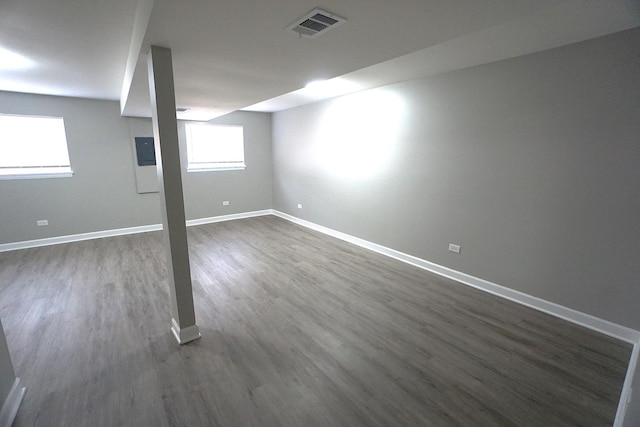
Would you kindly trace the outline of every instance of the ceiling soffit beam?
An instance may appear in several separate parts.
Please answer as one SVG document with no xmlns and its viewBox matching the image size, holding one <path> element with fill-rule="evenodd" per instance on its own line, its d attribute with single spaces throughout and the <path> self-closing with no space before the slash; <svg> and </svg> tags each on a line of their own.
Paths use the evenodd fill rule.
<svg viewBox="0 0 640 427">
<path fill-rule="evenodd" d="M 640 6 L 631 5 L 625 1 L 591 2 L 585 5 L 583 0 L 566 0 L 561 4 L 515 20 L 510 21 L 441 43 L 437 45 L 346 74 L 345 78 L 354 80 L 368 87 L 375 87 L 394 82 L 383 80 L 379 76 L 394 75 L 397 82 L 426 77 L 451 71 L 516 57 L 559 47 L 637 27 L 640 23 Z"/>
<path fill-rule="evenodd" d="M 139 0 L 137 5 L 128 56 L 121 92 L 120 103 L 121 114 L 123 114 L 129 95 L 134 74 L 146 32 L 149 23 L 155 0 Z"/>
<path fill-rule="evenodd" d="M 584 0 L 565 0 L 560 4 L 490 27 L 459 37 L 383 62 L 348 73 L 330 80 L 341 80 L 354 83 L 354 89 L 346 87 L 344 91 L 333 95 L 337 96 L 409 80 L 417 79 L 550 49 L 634 28 L 640 25 L 640 4 L 632 5 L 625 0 L 595 1 L 585 4 Z M 242 108 L 246 111 L 276 112 L 324 99 L 311 95 L 307 89 L 303 88 L 298 90 Z"/>
</svg>

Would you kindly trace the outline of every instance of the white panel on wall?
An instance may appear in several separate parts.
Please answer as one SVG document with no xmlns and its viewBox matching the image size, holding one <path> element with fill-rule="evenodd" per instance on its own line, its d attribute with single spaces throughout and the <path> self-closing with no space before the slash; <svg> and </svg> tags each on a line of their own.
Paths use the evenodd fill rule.
<svg viewBox="0 0 640 427">
<path fill-rule="evenodd" d="M 136 164 L 135 169 L 136 186 L 138 194 L 151 193 L 158 193 L 159 190 L 158 185 L 156 169 L 154 166 L 137 166 Z"/>
<path fill-rule="evenodd" d="M 153 134 L 151 126 L 151 121 L 148 119 L 136 119 L 130 118 L 129 123 L 131 136 L 132 152 L 137 193 L 141 194 L 148 193 L 158 193 L 159 189 L 156 166 L 154 165 L 139 166 L 137 160 L 136 146 L 135 137 L 152 137 Z"/>
</svg>

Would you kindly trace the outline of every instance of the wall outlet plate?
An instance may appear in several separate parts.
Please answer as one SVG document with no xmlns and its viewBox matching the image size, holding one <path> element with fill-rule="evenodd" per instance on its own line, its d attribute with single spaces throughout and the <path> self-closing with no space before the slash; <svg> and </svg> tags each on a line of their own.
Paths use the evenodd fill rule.
<svg viewBox="0 0 640 427">
<path fill-rule="evenodd" d="M 222 202 L 223 206 L 228 206 L 230 204 L 229 201 L 224 201 Z"/>
<path fill-rule="evenodd" d="M 297 208 L 300 209 L 302 209 L 302 204 L 297 204 Z"/>
<path fill-rule="evenodd" d="M 454 244 L 450 243 L 448 249 L 449 251 L 454 253 L 459 254 L 461 250 L 461 246 L 459 245 Z"/>
<path fill-rule="evenodd" d="M 38 227 L 43 226 L 47 226 L 48 224 L 48 220 L 37 220 L 37 222 L 36 222 Z"/>
</svg>

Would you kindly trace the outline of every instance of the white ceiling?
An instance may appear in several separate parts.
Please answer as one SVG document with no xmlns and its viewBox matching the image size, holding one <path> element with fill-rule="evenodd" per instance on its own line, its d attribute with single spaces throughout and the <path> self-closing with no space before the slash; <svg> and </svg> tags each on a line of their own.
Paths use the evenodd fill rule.
<svg viewBox="0 0 640 427">
<path fill-rule="evenodd" d="M 172 49 L 177 106 L 191 109 L 184 117 L 206 119 L 239 109 L 277 111 L 331 96 L 539 51 L 640 26 L 640 2 L 636 0 L 361 0 L 264 0 L 258 1 L 180 0 L 117 0 L 90 3 L 85 0 L 0 0 L 0 90 L 120 100 L 124 116 L 150 116 L 146 61 L 146 53 L 152 44 Z M 302 38 L 284 29 L 316 6 L 348 19 L 346 23 L 314 39 Z M 301 89 L 311 80 L 339 78 L 340 87 L 313 91 Z M 23 62 L 14 66 L 3 54 L 22 56 Z"/>
</svg>

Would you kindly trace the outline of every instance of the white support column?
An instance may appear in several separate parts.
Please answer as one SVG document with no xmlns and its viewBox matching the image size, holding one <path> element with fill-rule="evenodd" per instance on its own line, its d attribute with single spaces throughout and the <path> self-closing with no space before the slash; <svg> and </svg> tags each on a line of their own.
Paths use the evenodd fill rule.
<svg viewBox="0 0 640 427">
<path fill-rule="evenodd" d="M 0 427 L 11 426 L 17 413 L 25 393 L 26 389 L 19 378 L 16 378 L 14 368 L 12 363 L 7 345 L 2 323 L 0 320 Z"/>
<path fill-rule="evenodd" d="M 148 58 L 148 71 L 158 178 L 159 182 L 163 225 L 163 235 L 167 258 L 172 310 L 171 329 L 180 345 L 198 339 L 201 335 L 195 321 L 195 316 L 187 240 L 180 158 L 177 126 L 171 49 L 152 46 Z"/>
</svg>

